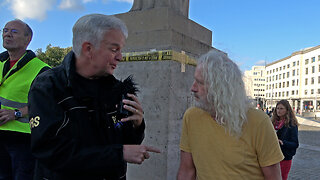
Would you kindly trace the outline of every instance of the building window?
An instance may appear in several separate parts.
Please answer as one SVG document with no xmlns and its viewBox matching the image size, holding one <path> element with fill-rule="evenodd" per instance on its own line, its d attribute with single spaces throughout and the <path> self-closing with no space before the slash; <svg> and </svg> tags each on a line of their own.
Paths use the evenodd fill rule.
<svg viewBox="0 0 320 180">
<path fill-rule="evenodd" d="M 272 76 L 272 81 L 274 81 L 274 76 Z"/>
<path fill-rule="evenodd" d="M 275 97 L 277 97 L 277 92 L 275 92 Z"/>
<path fill-rule="evenodd" d="M 296 62 L 293 62 L 293 66 L 297 65 L 296 64 Z"/>
<path fill-rule="evenodd" d="M 289 81 L 287 81 L 287 87 L 289 87 Z"/>
<path fill-rule="evenodd" d="M 278 80 L 278 75 L 276 75 L 276 80 Z"/>
<path fill-rule="evenodd" d="M 312 77 L 311 80 L 311 84 L 314 84 L 314 77 Z"/>
<path fill-rule="evenodd" d="M 279 88 L 281 88 L 281 83 L 279 83 Z"/>
<path fill-rule="evenodd" d="M 299 61 L 297 61 L 297 65 L 299 65 Z"/>
<path fill-rule="evenodd" d="M 315 62 L 315 57 L 310 58 L 312 59 L 312 63 Z"/>
<path fill-rule="evenodd" d="M 307 90 L 305 90 L 305 95 L 307 95 Z"/>
<path fill-rule="evenodd" d="M 285 70 L 285 66 L 283 66 L 283 70 Z"/>
<path fill-rule="evenodd" d="M 283 79 L 285 79 L 285 73 L 283 73 Z"/>
<path fill-rule="evenodd" d="M 275 69 L 273 69 L 273 74 L 275 71 Z"/>
<path fill-rule="evenodd" d="M 295 70 L 292 71 L 292 76 L 295 76 Z"/>
<path fill-rule="evenodd" d="M 277 90 L 277 84 L 276 82 L 275 87 Z"/>
<path fill-rule="evenodd" d="M 291 93 L 292 93 L 293 96 L 294 94 L 294 90 L 293 89 Z"/>
<path fill-rule="evenodd" d="M 309 84 L 308 83 L 308 78 L 305 78 L 305 85 Z"/>
<path fill-rule="evenodd" d="M 317 94 L 320 94 L 320 89 L 318 89 L 317 92 Z"/>
<path fill-rule="evenodd" d="M 308 68 L 305 69 L 305 73 L 307 76 L 308 72 Z"/>
<path fill-rule="evenodd" d="M 299 75 L 299 69 L 297 69 L 297 75 Z"/>
<path fill-rule="evenodd" d="M 315 73 L 315 66 L 312 66 L 312 73 Z"/>
<path fill-rule="evenodd" d="M 299 86 L 299 79 L 297 79 L 297 86 Z"/>
<path fill-rule="evenodd" d="M 311 94 L 314 94 L 314 89 L 311 89 Z"/>
<path fill-rule="evenodd" d="M 292 86 L 295 86 L 295 80 L 292 80 Z"/>
<path fill-rule="evenodd" d="M 279 74 L 279 80 L 281 80 L 281 74 Z"/>
<path fill-rule="evenodd" d="M 308 64 L 309 60 L 310 59 L 306 59 L 305 62 L 305 64 Z"/>
<path fill-rule="evenodd" d="M 296 95 L 298 95 L 298 90 L 296 90 Z"/>
<path fill-rule="evenodd" d="M 318 76 L 318 84 L 320 84 L 320 76 Z"/>
<path fill-rule="evenodd" d="M 287 64 L 287 68 L 290 68 L 290 64 Z"/>
<path fill-rule="evenodd" d="M 289 74 L 291 73 L 287 72 L 287 78 L 289 78 Z"/>
<path fill-rule="evenodd" d="M 280 72 L 282 69 L 282 67 L 279 67 Z"/>
<path fill-rule="evenodd" d="M 283 82 L 283 89 L 285 86 L 285 82 Z"/>
<path fill-rule="evenodd" d="M 286 91 L 286 95 L 288 98 L 289 94 L 289 91 Z"/>
</svg>

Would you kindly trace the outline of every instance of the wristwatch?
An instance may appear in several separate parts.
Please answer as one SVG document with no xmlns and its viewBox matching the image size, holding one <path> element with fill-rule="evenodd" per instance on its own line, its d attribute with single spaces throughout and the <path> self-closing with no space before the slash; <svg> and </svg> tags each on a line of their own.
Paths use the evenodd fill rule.
<svg viewBox="0 0 320 180">
<path fill-rule="evenodd" d="M 15 118 L 16 120 L 22 117 L 22 114 L 20 110 L 19 109 L 15 109 L 15 114 L 14 112 Z"/>
</svg>

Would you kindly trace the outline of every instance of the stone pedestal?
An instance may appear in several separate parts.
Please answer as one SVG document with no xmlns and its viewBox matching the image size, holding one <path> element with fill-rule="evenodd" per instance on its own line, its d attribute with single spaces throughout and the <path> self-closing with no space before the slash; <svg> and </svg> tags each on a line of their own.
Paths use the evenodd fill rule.
<svg viewBox="0 0 320 180">
<path fill-rule="evenodd" d="M 133 11 L 122 14 L 117 14 L 116 16 L 125 22 L 129 31 L 129 35 L 123 52 L 131 52 L 150 51 L 151 49 L 162 50 L 174 50 L 178 52 L 184 51 L 188 55 L 192 57 L 196 57 L 209 51 L 212 47 L 212 32 L 184 16 L 179 14 L 167 7 L 160 7 L 156 8 L 153 8 L 149 10 L 139 11 Z"/>
<path fill-rule="evenodd" d="M 156 147 L 161 150 L 161 154 L 150 153 L 151 158 L 147 160 L 141 165 L 128 164 L 127 180 L 175 180 L 179 165 L 180 152 L 179 145 L 183 115 L 186 109 L 191 106 L 194 100 L 191 95 L 190 88 L 193 81 L 193 75 L 195 66 L 181 63 L 173 60 L 166 60 L 164 61 L 148 61 L 124 62 L 120 63 L 115 73 L 116 78 L 124 79 L 132 74 L 140 89 L 138 96 L 143 106 L 146 125 L 145 138 L 142 144 Z"/>
</svg>

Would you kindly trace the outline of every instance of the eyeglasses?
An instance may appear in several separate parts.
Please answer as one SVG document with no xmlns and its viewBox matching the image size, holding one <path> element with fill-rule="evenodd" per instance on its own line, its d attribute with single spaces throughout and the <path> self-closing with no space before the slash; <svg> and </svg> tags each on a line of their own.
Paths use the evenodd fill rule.
<svg viewBox="0 0 320 180">
<path fill-rule="evenodd" d="M 9 31 L 13 34 L 17 34 L 20 32 L 16 29 L 13 29 L 3 28 L 2 33 L 5 34 L 3 33 L 8 33 Z"/>
</svg>

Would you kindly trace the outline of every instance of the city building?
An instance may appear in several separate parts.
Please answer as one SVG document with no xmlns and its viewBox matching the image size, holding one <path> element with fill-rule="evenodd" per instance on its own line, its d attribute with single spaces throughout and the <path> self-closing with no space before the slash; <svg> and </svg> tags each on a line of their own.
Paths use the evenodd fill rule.
<svg viewBox="0 0 320 180">
<path fill-rule="evenodd" d="M 266 103 L 267 107 L 274 107 L 279 100 L 283 99 L 287 99 L 295 110 L 297 112 L 311 112 L 320 110 L 320 45 L 313 47 L 304 49 L 293 53 L 289 56 L 279 60 L 266 65 L 266 88 L 265 93 Z"/>
<path fill-rule="evenodd" d="M 265 108 L 265 87 L 266 81 L 265 79 L 266 75 L 265 66 L 253 66 L 252 69 L 244 72 L 244 76 L 243 78 L 247 95 L 249 98 L 250 99 L 254 100 L 257 107 Z"/>
</svg>

